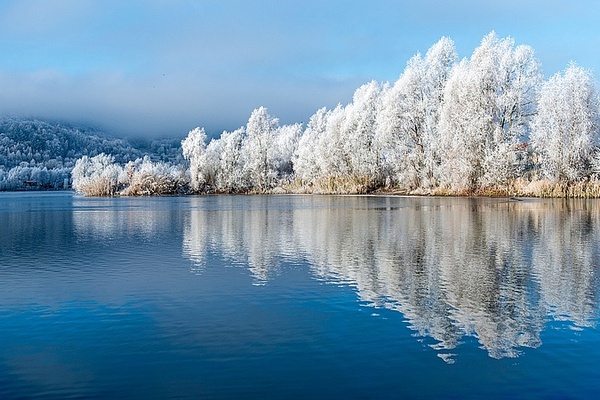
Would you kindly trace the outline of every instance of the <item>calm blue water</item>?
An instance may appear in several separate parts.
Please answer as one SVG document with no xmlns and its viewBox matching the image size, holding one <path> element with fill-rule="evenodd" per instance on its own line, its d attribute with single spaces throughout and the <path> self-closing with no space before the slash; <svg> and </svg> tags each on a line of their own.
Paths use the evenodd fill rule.
<svg viewBox="0 0 600 400">
<path fill-rule="evenodd" d="M 387 398 L 597 398 L 600 393 L 599 269 L 600 265 L 600 201 L 585 201 L 327 196 L 220 196 L 172 198 L 86 198 L 66 193 L 0 193 L 0 398 L 247 398 L 268 399 L 311 398 L 378 399 Z"/>
</svg>

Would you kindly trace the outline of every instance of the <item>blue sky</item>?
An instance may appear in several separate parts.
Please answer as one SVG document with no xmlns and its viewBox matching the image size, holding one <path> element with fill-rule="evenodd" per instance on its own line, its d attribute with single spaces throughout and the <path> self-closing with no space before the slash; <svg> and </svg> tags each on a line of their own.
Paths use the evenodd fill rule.
<svg viewBox="0 0 600 400">
<path fill-rule="evenodd" d="M 530 44 L 535 50 L 547 77 L 563 69 L 571 60 L 592 71 L 597 78 L 600 71 L 600 3 L 596 0 L 504 0 L 500 1 L 464 0 L 451 1 L 411 0 L 318 1 L 186 0 L 0 0 L 0 114 L 15 114 L 90 123 L 119 135 L 182 136 L 196 126 L 203 126 L 213 133 L 234 129 L 244 124 L 253 109 L 263 105 L 283 123 L 304 122 L 320 107 L 347 103 L 358 86 L 370 80 L 395 81 L 409 58 L 417 52 L 423 53 L 443 35 L 454 39 L 460 57 L 468 57 L 484 35 L 493 30 L 501 37 L 511 36 L 520 44 Z"/>
</svg>

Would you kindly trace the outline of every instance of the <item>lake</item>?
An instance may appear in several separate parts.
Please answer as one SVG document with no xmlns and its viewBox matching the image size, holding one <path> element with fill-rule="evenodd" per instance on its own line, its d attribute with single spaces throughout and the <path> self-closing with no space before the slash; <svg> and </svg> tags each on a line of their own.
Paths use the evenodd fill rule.
<svg viewBox="0 0 600 400">
<path fill-rule="evenodd" d="M 355 399 L 410 398 L 596 398 L 600 393 L 600 280 L 600 200 L 383 197 L 379 196 L 223 196 L 132 198 L 87 198 L 67 192 L 0 193 L 0 399 L 35 398 L 254 398 L 258 399 L 331 398 Z"/>
</svg>

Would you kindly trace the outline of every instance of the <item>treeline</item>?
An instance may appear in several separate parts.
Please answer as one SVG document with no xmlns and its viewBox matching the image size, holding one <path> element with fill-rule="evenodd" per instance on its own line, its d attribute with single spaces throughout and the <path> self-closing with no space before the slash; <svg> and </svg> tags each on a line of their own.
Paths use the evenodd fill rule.
<svg viewBox="0 0 600 400">
<path fill-rule="evenodd" d="M 187 191 L 195 193 L 222 192 L 267 192 L 275 190 L 320 193 L 363 193 L 381 189 L 418 194 L 485 194 L 575 196 L 600 196 L 598 140 L 600 108 L 597 86 L 590 72 L 573 64 L 545 81 L 531 46 L 517 45 L 512 38 L 499 38 L 493 32 L 485 36 L 470 58 L 459 59 L 452 39 L 443 38 L 431 47 L 424 56 L 418 54 L 411 58 L 398 80 L 391 84 L 372 81 L 357 89 L 350 104 L 317 111 L 306 125 L 282 125 L 262 107 L 254 110 L 245 126 L 207 142 L 205 131 L 200 128 L 193 129 L 182 143 L 183 155 L 187 161 Z M 116 191 L 127 189 L 119 180 L 111 182 Z M 74 182 L 89 176 L 79 175 L 79 170 L 73 174 Z"/>
</svg>

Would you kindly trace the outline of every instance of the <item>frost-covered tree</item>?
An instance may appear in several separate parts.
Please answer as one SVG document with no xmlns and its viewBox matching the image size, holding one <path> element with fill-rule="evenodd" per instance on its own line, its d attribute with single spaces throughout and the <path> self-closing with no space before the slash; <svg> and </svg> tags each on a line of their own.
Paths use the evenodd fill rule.
<svg viewBox="0 0 600 400">
<path fill-rule="evenodd" d="M 205 190 L 210 191 L 217 188 L 218 183 L 217 182 L 219 173 L 222 148 L 222 144 L 220 140 L 216 139 L 212 139 L 208 144 L 203 155 L 203 160 L 202 173 Z"/>
<path fill-rule="evenodd" d="M 75 165 L 72 171 L 72 177 L 73 181 L 72 186 L 75 191 L 91 196 L 113 196 L 117 194 L 123 184 L 119 179 L 122 175 L 123 169 L 114 163 L 114 157 L 102 153 L 93 157 L 84 156 L 76 161 Z"/>
<path fill-rule="evenodd" d="M 534 113 L 536 94 L 541 81 L 541 74 L 538 62 L 534 59 L 533 50 L 528 46 L 514 47 L 514 40 L 510 38 L 499 39 L 493 32 L 484 37 L 479 47 L 475 49 L 470 59 L 461 61 L 452 71 L 446 86 L 440 122 L 441 148 L 445 149 L 444 162 L 442 169 L 442 182 L 456 189 L 474 189 L 482 186 L 502 184 L 522 173 L 522 161 L 519 143 L 527 132 Z"/>
<path fill-rule="evenodd" d="M 76 161 L 72 172 L 73 182 L 73 189 L 88 196 L 113 196 L 117 195 L 140 196 L 175 194 L 180 194 L 185 192 L 189 183 L 185 170 L 182 166 L 175 166 L 162 162 L 154 162 L 147 156 L 128 162 L 124 167 L 115 162 L 114 157 L 101 153 L 100 155 L 92 157 L 85 156 Z"/>
<path fill-rule="evenodd" d="M 350 175 L 354 177 L 365 178 L 370 182 L 381 181 L 380 149 L 376 140 L 376 124 L 377 116 L 381 107 L 381 95 L 383 86 L 374 80 L 356 89 L 353 98 L 353 102 L 346 107 L 346 117 L 342 129 L 344 139 L 341 143 Z"/>
<path fill-rule="evenodd" d="M 323 177 L 323 149 L 320 144 L 327 134 L 327 123 L 330 113 L 324 106 L 316 112 L 310 119 L 303 134 L 299 140 L 298 146 L 293 158 L 293 164 L 296 177 L 303 183 L 312 183 Z"/>
<path fill-rule="evenodd" d="M 387 174 L 391 174 L 395 183 L 407 188 L 429 187 L 435 184 L 433 180 L 435 167 L 438 159 L 435 148 L 440 109 L 443 98 L 443 91 L 451 69 L 456 62 L 457 56 L 453 42 L 447 38 L 443 38 L 428 50 L 424 59 L 418 54 L 411 58 L 402 74 L 392 87 L 382 95 L 382 106 L 378 118 L 377 138 L 382 148 L 383 163 Z"/>
<path fill-rule="evenodd" d="M 231 133 L 224 131 L 220 137 L 212 140 L 205 146 L 206 134 L 202 128 L 193 129 L 182 143 L 183 154 L 190 162 L 191 188 L 197 192 L 217 191 L 222 192 L 235 192 L 252 190 L 263 191 L 271 189 L 282 180 L 291 179 L 294 172 L 292 158 L 297 149 L 302 130 L 301 124 L 278 126 L 278 119 L 269 115 L 266 108 L 262 107 L 254 110 L 248 121 L 247 125 Z"/>
<path fill-rule="evenodd" d="M 344 143 L 346 139 L 343 128 L 344 127 L 347 113 L 346 108 L 339 104 L 334 109 L 328 112 L 326 129 L 324 137 L 318 143 L 319 157 L 322 167 L 321 178 L 338 178 L 347 177 L 351 172 L 348 157 Z"/>
<path fill-rule="evenodd" d="M 427 51 L 424 61 L 425 66 L 424 75 L 424 80 L 421 84 L 424 90 L 425 110 L 425 126 L 423 138 L 424 158 L 425 158 L 424 167 L 421 172 L 420 181 L 422 187 L 427 188 L 437 186 L 436 171 L 440 164 L 440 154 L 438 133 L 439 129 L 439 123 L 444 96 L 444 91 L 452 69 L 456 65 L 458 58 L 454 43 L 449 37 L 443 37 Z"/>
<path fill-rule="evenodd" d="M 181 142 L 183 155 L 186 160 L 189 160 L 190 180 L 191 189 L 198 192 L 206 182 L 207 178 L 205 168 L 206 170 L 206 160 L 205 156 L 206 146 L 206 134 L 204 128 L 197 127 L 189 132 L 187 137 Z"/>
<path fill-rule="evenodd" d="M 585 176 L 589 171 L 592 160 L 592 150 L 598 138 L 599 130 L 600 104 L 597 89 L 591 73 L 571 63 L 563 73 L 558 73 L 551 77 L 543 86 L 539 95 L 538 113 L 535 118 L 531 134 L 531 142 L 534 148 L 539 154 L 541 169 L 545 176 L 555 181 L 566 182 L 573 182 Z"/>
<path fill-rule="evenodd" d="M 501 51 L 499 60 L 496 102 L 494 109 L 493 130 L 484 162 L 484 174 L 482 182 L 484 185 L 493 184 L 504 184 L 510 179 L 522 175 L 527 160 L 521 144 L 525 142 L 530 130 L 536 108 L 537 94 L 542 84 L 542 75 L 539 63 L 534 56 L 534 51 L 530 46 L 520 45 L 513 49 L 514 42 L 508 39 L 504 39 L 499 41 Z"/>
<path fill-rule="evenodd" d="M 299 142 L 303 132 L 302 124 L 297 123 L 290 125 L 284 125 L 278 128 L 275 135 L 274 151 L 275 165 L 279 179 L 289 180 L 294 174 L 294 156 L 298 148 Z"/>
<path fill-rule="evenodd" d="M 243 171 L 249 187 L 262 191 L 272 188 L 276 184 L 277 174 L 275 160 L 274 144 L 277 130 L 279 126 L 278 119 L 268 115 L 268 111 L 264 106 L 254 110 L 251 115 L 246 126 L 246 135 L 242 144 L 241 155 L 243 162 Z"/>
<path fill-rule="evenodd" d="M 228 192 L 236 192 L 243 189 L 244 184 L 242 172 L 241 155 L 242 144 L 245 134 L 245 128 L 240 128 L 232 132 L 224 132 L 218 140 L 219 144 L 219 166 L 217 176 L 217 186 L 218 190 Z"/>
<path fill-rule="evenodd" d="M 176 166 L 163 162 L 154 162 L 147 156 L 128 162 L 122 170 L 119 180 L 123 187 L 119 194 L 130 196 L 139 196 L 162 195 L 180 194 L 185 193 L 189 182 L 185 170 L 182 166 Z"/>
</svg>

